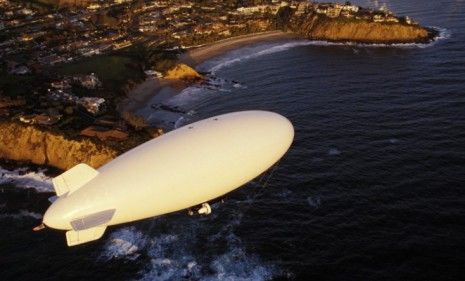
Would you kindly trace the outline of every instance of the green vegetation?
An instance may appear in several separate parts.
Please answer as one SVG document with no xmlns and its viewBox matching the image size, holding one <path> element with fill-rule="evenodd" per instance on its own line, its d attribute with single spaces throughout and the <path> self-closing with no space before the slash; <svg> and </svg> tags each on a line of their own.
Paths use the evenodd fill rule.
<svg viewBox="0 0 465 281">
<path fill-rule="evenodd" d="M 281 29 L 279 30 L 287 31 L 287 27 L 289 23 L 292 16 L 292 9 L 288 6 L 284 6 L 286 7 L 281 7 L 278 11 L 276 15 L 276 29 Z"/>
<path fill-rule="evenodd" d="M 47 80 L 43 77 L 38 75 L 33 74 L 21 75 L 11 75 L 4 71 L 0 71 L 0 93 L 7 96 L 23 96 L 27 97 L 29 95 L 34 91 L 39 91 L 44 84 Z"/>
<path fill-rule="evenodd" d="M 137 61 L 141 69 L 153 69 L 159 71 L 164 72 L 173 67 L 178 61 L 178 55 L 184 51 L 180 49 L 175 49 L 176 45 L 172 43 L 164 43 L 157 46 L 148 46 L 142 43 L 134 45 L 125 52 L 126 55 L 131 56 L 132 60 Z"/>
<path fill-rule="evenodd" d="M 104 56 L 98 56 L 78 61 L 78 62 L 51 67 L 48 71 L 61 75 L 70 75 L 95 73 L 99 78 L 103 84 L 103 87 L 113 93 L 120 91 L 126 84 L 128 80 L 137 81 L 143 79 L 143 74 L 136 61 L 132 58 L 126 56 L 112 55 L 106 55 Z"/>
</svg>

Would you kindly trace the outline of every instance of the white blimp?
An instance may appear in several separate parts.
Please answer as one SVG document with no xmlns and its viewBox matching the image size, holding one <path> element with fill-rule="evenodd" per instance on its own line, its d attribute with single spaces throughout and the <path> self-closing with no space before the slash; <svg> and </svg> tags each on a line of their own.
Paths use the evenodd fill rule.
<svg viewBox="0 0 465 281">
<path fill-rule="evenodd" d="M 224 195 L 252 180 L 273 166 L 288 150 L 293 140 L 294 130 L 290 121 L 281 115 L 265 111 L 244 111 L 221 115 L 187 125 L 145 143 L 123 154 L 96 170 L 85 164 L 80 164 L 53 179 L 53 184 L 57 197 L 43 217 L 43 224 L 54 229 L 65 230 L 68 247 L 99 239 L 103 234 L 107 226 L 125 223 L 165 214 L 201 205 L 197 212 L 201 214 L 207 214 L 211 212 L 208 202 Z"/>
</svg>

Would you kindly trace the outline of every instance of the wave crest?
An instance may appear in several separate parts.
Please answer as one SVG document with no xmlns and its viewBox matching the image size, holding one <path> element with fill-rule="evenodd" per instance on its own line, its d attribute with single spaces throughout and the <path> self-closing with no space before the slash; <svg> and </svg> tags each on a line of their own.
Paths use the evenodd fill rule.
<svg viewBox="0 0 465 281">
<path fill-rule="evenodd" d="M 46 175 L 47 169 L 42 168 L 35 172 L 26 167 L 22 168 L 18 168 L 13 170 L 8 170 L 0 167 L 0 185 L 9 184 L 22 188 L 33 188 L 40 192 L 53 192 L 52 178 Z"/>
</svg>

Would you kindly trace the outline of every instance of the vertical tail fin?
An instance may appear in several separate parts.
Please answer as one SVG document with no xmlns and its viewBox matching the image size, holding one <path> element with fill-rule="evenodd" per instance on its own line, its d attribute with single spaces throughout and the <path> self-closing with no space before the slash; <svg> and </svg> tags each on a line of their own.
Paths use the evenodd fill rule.
<svg viewBox="0 0 465 281">
<path fill-rule="evenodd" d="M 55 191 L 57 196 L 61 196 L 67 193 L 70 194 L 78 189 L 97 176 L 99 172 L 91 167 L 83 163 L 77 165 L 60 175 L 56 177 L 52 180 Z"/>
</svg>

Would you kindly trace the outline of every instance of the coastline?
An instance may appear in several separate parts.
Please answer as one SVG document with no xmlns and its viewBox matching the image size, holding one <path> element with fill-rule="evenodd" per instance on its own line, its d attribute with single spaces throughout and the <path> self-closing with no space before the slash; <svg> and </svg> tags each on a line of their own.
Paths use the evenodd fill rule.
<svg viewBox="0 0 465 281">
<path fill-rule="evenodd" d="M 179 62 L 188 65 L 194 69 L 199 65 L 206 61 L 225 54 L 236 49 L 256 44 L 268 42 L 276 42 L 295 39 L 308 40 L 312 39 L 293 32 L 287 32 L 276 30 L 231 37 L 189 49 L 179 57 Z M 177 80 L 173 80 L 154 78 L 147 78 L 145 81 L 137 85 L 134 89 L 130 91 L 122 109 L 131 111 L 136 114 L 141 116 L 154 126 L 160 125 L 161 123 L 154 121 L 158 118 L 150 115 L 153 109 L 158 107 L 171 98 L 182 92 L 186 88 L 192 85 L 192 84 Z M 428 29 L 429 36 L 427 42 L 433 41 L 439 31 L 432 29 Z M 324 41 L 339 43 L 349 42 L 347 40 L 327 39 Z M 350 42 L 364 43 L 369 44 L 374 42 L 363 40 L 351 40 Z M 172 111 L 169 118 L 172 124 L 175 117 Z M 164 127 L 165 130 L 170 130 L 174 128 Z M 313 40 L 323 40 L 314 37 Z M 427 43 L 421 41 L 418 43 Z M 384 43 L 390 44 L 388 41 Z M 153 119 L 151 123 L 149 119 Z"/>
<path fill-rule="evenodd" d="M 224 39 L 198 47 L 191 49 L 180 57 L 180 61 L 194 67 L 208 60 L 226 53 L 235 49 L 258 43 L 271 42 L 301 38 L 296 33 L 286 32 L 277 30 L 275 31 L 270 31 L 237 36 Z"/>
<path fill-rule="evenodd" d="M 120 104 L 119 111 L 130 111 L 142 117 L 155 126 L 154 121 L 150 122 L 150 114 L 153 110 L 153 107 L 159 105 L 180 93 L 186 88 L 192 85 L 183 81 L 158 78 L 148 78 L 129 92 L 127 97 L 124 102 Z M 179 62 L 186 64 L 194 68 L 200 64 L 206 61 L 219 56 L 236 49 L 255 44 L 269 42 L 276 42 L 282 40 L 290 40 L 300 38 L 296 34 L 288 32 L 278 31 L 269 31 L 265 32 L 244 35 L 228 38 L 190 49 L 179 57 Z M 174 128 L 163 128 L 166 130 L 170 130 Z"/>
</svg>

